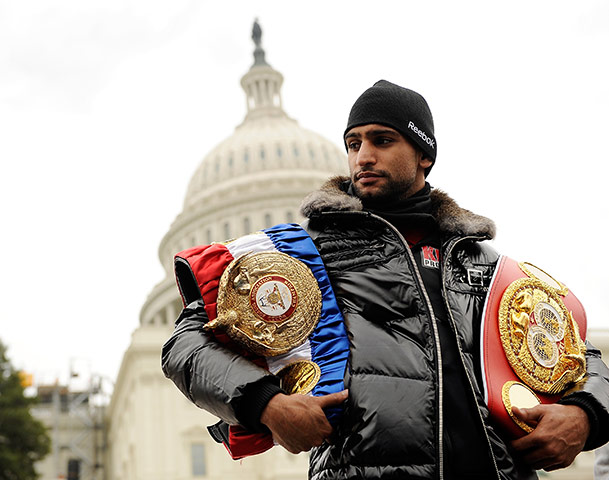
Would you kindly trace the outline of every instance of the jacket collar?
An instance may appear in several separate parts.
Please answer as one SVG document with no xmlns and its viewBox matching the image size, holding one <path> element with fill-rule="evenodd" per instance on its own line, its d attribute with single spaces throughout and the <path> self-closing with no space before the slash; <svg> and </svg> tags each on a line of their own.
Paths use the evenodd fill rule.
<svg viewBox="0 0 609 480">
<path fill-rule="evenodd" d="M 475 214 L 468 210 L 459 207 L 457 203 L 444 192 L 433 188 L 431 194 L 432 206 L 432 214 L 436 219 L 442 232 L 449 235 L 470 235 L 486 237 L 490 239 L 495 237 L 496 229 L 494 222 L 486 217 Z M 340 187 L 341 183 L 349 179 L 345 177 L 338 176 L 330 179 L 318 190 L 306 196 L 301 205 L 301 212 L 305 217 L 310 218 L 317 216 L 325 212 L 348 211 L 363 211 L 364 209 L 360 200 L 343 192 Z"/>
</svg>

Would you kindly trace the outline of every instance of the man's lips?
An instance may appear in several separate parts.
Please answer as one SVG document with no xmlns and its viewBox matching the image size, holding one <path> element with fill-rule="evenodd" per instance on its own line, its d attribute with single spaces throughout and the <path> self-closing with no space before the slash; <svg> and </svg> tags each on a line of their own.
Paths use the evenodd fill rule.
<svg viewBox="0 0 609 480">
<path fill-rule="evenodd" d="M 368 184 L 372 183 L 376 181 L 384 176 L 383 174 L 371 171 L 363 171 L 356 174 L 355 177 L 356 181 L 362 184 Z"/>
</svg>

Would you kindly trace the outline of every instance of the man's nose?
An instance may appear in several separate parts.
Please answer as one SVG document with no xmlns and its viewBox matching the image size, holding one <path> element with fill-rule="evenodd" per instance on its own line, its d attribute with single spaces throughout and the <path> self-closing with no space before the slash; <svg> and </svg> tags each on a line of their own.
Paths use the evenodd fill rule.
<svg viewBox="0 0 609 480">
<path fill-rule="evenodd" d="M 357 164 L 361 166 L 366 165 L 372 164 L 376 163 L 376 152 L 373 144 L 369 142 L 362 142 L 358 151 L 357 160 Z"/>
</svg>

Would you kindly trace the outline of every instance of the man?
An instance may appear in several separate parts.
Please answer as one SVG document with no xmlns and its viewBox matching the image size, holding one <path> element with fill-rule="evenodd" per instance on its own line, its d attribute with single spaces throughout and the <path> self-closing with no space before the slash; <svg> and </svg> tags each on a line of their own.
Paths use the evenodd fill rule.
<svg viewBox="0 0 609 480">
<path fill-rule="evenodd" d="M 594 449 L 609 439 L 609 373 L 596 349 L 588 345 L 586 356 L 588 374 L 576 391 L 563 396 L 559 403 L 512 411 L 519 420 L 536 428 L 530 433 L 512 442 L 497 431 L 484 400 L 479 353 L 481 321 L 488 288 L 500 256 L 484 241 L 494 236 L 494 223 L 461 208 L 444 193 L 432 189 L 425 180 L 435 162 L 437 149 L 432 117 L 426 101 L 418 93 L 381 80 L 362 94 L 352 107 L 344 137 L 351 178 L 334 179 L 304 200 L 302 211 L 308 219 L 305 226 L 323 261 L 344 317 L 349 339 L 349 363 L 344 375 L 346 390 L 321 397 L 284 394 L 273 377 L 201 334 L 201 323 L 208 321 L 200 301 L 187 305 L 163 353 L 163 370 L 192 401 L 230 423 L 238 423 L 253 431 L 270 431 L 275 441 L 293 453 L 312 450 L 309 476 L 314 479 L 378 478 L 505 479 L 537 478 L 532 469 L 554 469 L 568 466 L 582 449 Z M 345 410 L 339 423 L 332 429 L 323 410 L 338 406 Z M 481 273 L 479 281 L 471 282 L 466 273 L 473 268 Z M 240 362 L 227 381 L 226 372 L 232 362 Z"/>
</svg>

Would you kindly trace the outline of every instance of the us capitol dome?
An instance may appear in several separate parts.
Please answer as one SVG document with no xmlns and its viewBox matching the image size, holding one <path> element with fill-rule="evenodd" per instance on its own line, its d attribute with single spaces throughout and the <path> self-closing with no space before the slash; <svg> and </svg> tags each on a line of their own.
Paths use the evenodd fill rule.
<svg viewBox="0 0 609 480">
<path fill-rule="evenodd" d="M 161 242 L 159 249 L 159 257 L 166 273 L 166 279 L 155 287 L 142 309 L 141 324 L 174 322 L 176 307 L 163 312 L 171 296 L 178 301 L 173 274 L 173 256 L 180 251 L 195 245 L 227 240 L 283 222 L 300 222 L 299 206 L 303 198 L 333 175 L 346 173 L 347 165 L 345 153 L 329 140 L 318 134 L 302 127 L 285 113 L 281 99 L 282 74 L 268 64 L 261 43 L 261 29 L 256 21 L 252 35 L 255 45 L 253 65 L 240 81 L 246 97 L 247 114 L 233 134 L 221 142 L 206 155 L 190 180 L 182 210 Z"/>
<path fill-rule="evenodd" d="M 185 197 L 182 211 L 175 219 L 159 245 L 159 255 L 166 277 L 153 288 L 141 309 L 139 326 L 135 329 L 121 363 L 107 411 L 107 447 L 107 480 L 181 480 L 238 478 L 242 480 L 294 480 L 307 478 L 307 455 L 293 456 L 280 447 L 236 463 L 208 434 L 205 427 L 216 423 L 218 418 L 192 405 L 163 374 L 160 367 L 162 345 L 170 336 L 182 306 L 174 279 L 173 256 L 188 247 L 238 237 L 281 222 L 300 222 L 299 206 L 303 198 L 333 175 L 347 173 L 346 154 L 337 146 L 323 137 L 302 127 L 283 110 L 281 97 L 282 75 L 267 63 L 261 44 L 261 29 L 256 21 L 252 35 L 255 45 L 253 65 L 241 80 L 247 104 L 247 114 L 231 136 L 222 141 L 205 156 L 191 178 Z"/>
<path fill-rule="evenodd" d="M 185 196 L 183 208 L 162 240 L 158 251 L 166 277 L 155 286 L 142 307 L 139 325 L 132 334 L 131 341 L 124 355 L 105 416 L 106 425 L 101 446 L 105 460 L 103 479 L 108 480 L 303 480 L 307 478 L 307 454 L 293 455 L 282 448 L 275 447 L 265 453 L 235 462 L 208 434 L 205 427 L 217 423 L 217 418 L 192 404 L 162 373 L 160 362 L 162 345 L 170 336 L 182 305 L 173 279 L 173 254 L 191 246 L 237 237 L 280 222 L 298 222 L 300 218 L 298 211 L 302 198 L 334 174 L 346 173 L 347 164 L 344 152 L 323 137 L 301 127 L 283 111 L 281 99 L 282 75 L 267 64 L 261 44 L 261 28 L 255 23 L 252 37 L 255 44 L 254 63 L 240 81 L 246 95 L 247 111 L 245 118 L 232 135 L 220 143 L 204 158 L 192 177 Z M 556 478 L 588 478 L 584 472 L 591 472 L 594 454 L 579 455 L 573 468 L 556 473 Z M 592 342 L 606 350 L 609 336 L 605 331 Z"/>
</svg>

